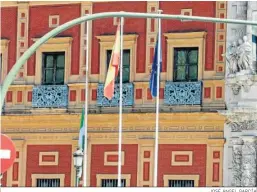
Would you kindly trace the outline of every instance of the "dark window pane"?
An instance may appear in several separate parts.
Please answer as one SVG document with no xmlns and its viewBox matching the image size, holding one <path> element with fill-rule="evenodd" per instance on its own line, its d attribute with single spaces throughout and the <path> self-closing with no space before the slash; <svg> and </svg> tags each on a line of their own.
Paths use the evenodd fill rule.
<svg viewBox="0 0 257 192">
<path fill-rule="evenodd" d="M 186 66 L 177 66 L 176 75 L 176 80 L 179 81 L 186 80 Z"/>
<path fill-rule="evenodd" d="M 124 50 L 123 53 L 123 83 L 128 83 L 130 78 L 130 50 Z"/>
<path fill-rule="evenodd" d="M 198 63 L 198 51 L 197 50 L 193 50 L 189 52 L 189 62 L 190 64 L 194 64 Z"/>
<path fill-rule="evenodd" d="M 168 184 L 169 182 L 169 187 L 194 187 L 194 180 L 169 180 Z"/>
<path fill-rule="evenodd" d="M 64 82 L 64 75 L 65 57 L 65 52 L 46 52 L 48 53 L 43 53 L 43 63 L 44 61 L 43 68 L 43 80 L 42 84 L 54 85 L 57 84 L 63 84 Z"/>
<path fill-rule="evenodd" d="M 111 58 L 112 50 L 107 50 L 107 62 L 106 60 L 107 65 L 107 69 L 108 69 L 110 62 Z"/>
<path fill-rule="evenodd" d="M 60 179 L 37 179 L 36 182 L 37 183 L 36 187 L 60 187 Z"/>
<path fill-rule="evenodd" d="M 53 71 L 55 70 L 51 69 L 46 69 L 45 72 L 45 84 L 52 84 L 54 80 L 53 77 Z"/>
<path fill-rule="evenodd" d="M 102 179 L 101 182 L 101 186 L 104 187 L 118 187 L 118 179 Z M 126 187 L 126 181 L 125 179 L 121 179 L 121 185 L 122 187 Z"/>
<path fill-rule="evenodd" d="M 54 64 L 54 59 L 53 55 L 47 55 L 46 58 L 46 62 L 45 67 L 48 68 L 52 68 Z"/>
<path fill-rule="evenodd" d="M 123 53 L 123 66 L 129 66 L 130 64 L 130 50 L 124 50 Z"/>
<path fill-rule="evenodd" d="M 122 73 L 123 77 L 123 83 L 128 83 L 130 79 L 130 51 L 129 49 L 127 50 L 123 50 L 123 75 Z M 108 70 L 111 58 L 112 50 L 107 50 L 107 58 L 106 62 L 107 66 L 107 70 Z M 117 83 L 119 83 L 120 79 L 120 70 L 118 74 L 118 75 L 115 81 Z"/>
<path fill-rule="evenodd" d="M 56 72 L 56 84 L 63 84 L 64 82 L 64 69 L 58 69 Z"/>
<path fill-rule="evenodd" d="M 125 67 L 124 65 L 123 72 L 123 83 L 128 83 L 130 79 L 130 67 L 128 66 Z"/>
<path fill-rule="evenodd" d="M 65 61 L 65 57 L 64 54 L 62 55 L 57 55 L 57 68 L 64 68 Z"/>
<path fill-rule="evenodd" d="M 190 66 L 189 67 L 189 80 L 197 80 L 197 76 L 198 72 L 197 69 L 198 71 L 197 65 L 192 65 Z"/>
<path fill-rule="evenodd" d="M 186 52 L 181 50 L 179 51 L 178 52 L 177 59 L 176 63 L 177 61 L 177 65 L 186 65 Z"/>
<path fill-rule="evenodd" d="M 198 77 L 198 48 L 175 48 L 174 51 L 174 65 L 173 63 L 174 68 L 174 72 L 173 79 L 175 81 L 197 81 Z"/>
</svg>

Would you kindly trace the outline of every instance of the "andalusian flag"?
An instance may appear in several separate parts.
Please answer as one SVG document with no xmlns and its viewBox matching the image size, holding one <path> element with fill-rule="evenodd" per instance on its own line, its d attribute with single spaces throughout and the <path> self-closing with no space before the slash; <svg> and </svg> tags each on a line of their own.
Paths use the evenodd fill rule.
<svg viewBox="0 0 257 192">
<path fill-rule="evenodd" d="M 110 100 L 111 100 L 114 94 L 115 78 L 116 77 L 118 76 L 120 61 L 120 24 L 118 24 L 116 35 L 115 43 L 113 49 L 110 61 L 109 66 L 105 83 L 104 90 L 104 96 Z"/>
<path fill-rule="evenodd" d="M 85 138 L 84 140 L 85 134 L 84 136 L 85 129 L 84 118 L 85 112 L 84 114 L 84 109 L 83 107 L 82 111 L 80 123 L 80 127 L 79 138 L 79 147 L 82 149 L 84 149 L 84 142 Z"/>
</svg>

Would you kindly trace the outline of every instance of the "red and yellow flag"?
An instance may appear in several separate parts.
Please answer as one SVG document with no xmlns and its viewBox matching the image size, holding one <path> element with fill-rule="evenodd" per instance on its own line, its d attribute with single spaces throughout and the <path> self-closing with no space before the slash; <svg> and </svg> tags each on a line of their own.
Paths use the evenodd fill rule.
<svg viewBox="0 0 257 192">
<path fill-rule="evenodd" d="M 115 44 L 114 44 L 110 61 L 109 66 L 105 83 L 104 90 L 104 96 L 110 100 L 111 100 L 114 94 L 115 79 L 118 75 L 120 62 L 120 23 L 117 28 L 116 36 L 115 40 Z"/>
</svg>

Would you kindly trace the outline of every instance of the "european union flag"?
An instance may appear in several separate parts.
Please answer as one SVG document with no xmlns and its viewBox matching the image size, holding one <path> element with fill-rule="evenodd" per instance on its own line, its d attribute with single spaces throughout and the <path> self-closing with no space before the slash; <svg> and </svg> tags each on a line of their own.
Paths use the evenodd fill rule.
<svg viewBox="0 0 257 192">
<path fill-rule="evenodd" d="M 153 62 L 152 67 L 151 75 L 149 85 L 150 83 L 150 89 L 152 97 L 156 97 L 157 95 L 157 78 L 158 72 L 157 74 L 158 62 L 158 57 L 160 57 L 159 62 L 160 60 L 159 66 L 160 64 L 160 71 L 161 73 L 162 63 L 162 56 L 161 58 L 162 53 L 161 48 L 160 48 L 160 52 L 158 55 L 158 46 L 159 40 L 158 37 L 156 42 L 155 49 L 155 50 Z M 161 47 L 161 41 L 160 43 L 160 47 Z M 159 36 L 160 35 L 156 36 L 159 37 Z M 160 76 L 160 73 L 159 74 Z"/>
</svg>

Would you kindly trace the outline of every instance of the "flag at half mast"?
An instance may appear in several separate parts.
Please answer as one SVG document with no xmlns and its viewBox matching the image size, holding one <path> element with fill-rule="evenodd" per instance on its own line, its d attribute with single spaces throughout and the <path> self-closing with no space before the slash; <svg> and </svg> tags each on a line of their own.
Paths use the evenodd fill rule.
<svg viewBox="0 0 257 192">
<path fill-rule="evenodd" d="M 111 57 L 108 70 L 104 87 L 104 96 L 110 100 L 111 100 L 114 95 L 115 78 L 118 76 L 120 61 L 120 24 L 118 24 L 117 29 L 115 41 L 115 44 L 114 44 Z"/>
<path fill-rule="evenodd" d="M 153 61 L 152 67 L 150 80 L 149 85 L 150 83 L 150 89 L 152 97 L 156 97 L 157 95 L 157 78 L 158 72 L 157 74 L 158 65 L 160 65 L 160 69 L 159 76 L 161 71 L 162 65 L 162 57 L 161 42 L 160 42 L 159 41 L 159 36 L 158 34 L 156 43 L 155 47 L 155 51 Z M 158 44 L 160 43 L 160 47 L 160 51 L 158 54 Z M 158 59 L 159 57 L 159 62 L 161 63 L 158 63 Z"/>
</svg>

